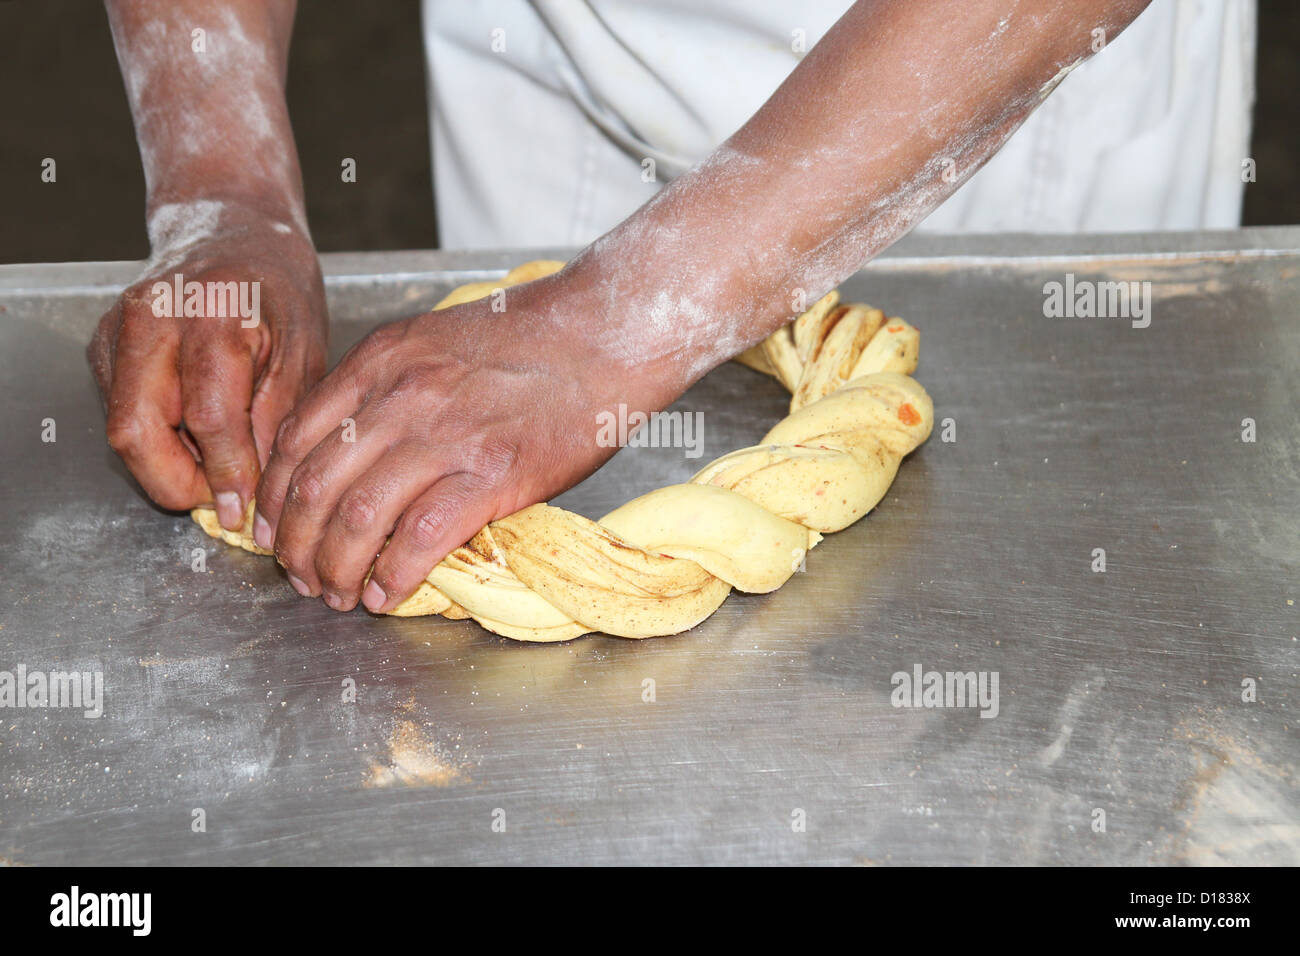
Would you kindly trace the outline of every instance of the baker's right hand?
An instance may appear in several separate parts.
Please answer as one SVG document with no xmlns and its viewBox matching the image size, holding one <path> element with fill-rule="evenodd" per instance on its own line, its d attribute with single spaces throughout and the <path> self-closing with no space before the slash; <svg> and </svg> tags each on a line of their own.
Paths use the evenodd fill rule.
<svg viewBox="0 0 1300 956">
<path fill-rule="evenodd" d="M 322 278 L 314 247 L 303 229 L 237 204 L 187 204 L 162 212 L 177 219 L 169 233 L 181 238 L 166 250 L 155 249 L 147 275 L 127 289 L 100 321 L 86 352 L 107 408 L 107 439 L 146 492 L 159 506 L 176 511 L 213 503 L 223 527 L 239 529 L 271 449 L 279 422 L 323 373 L 326 361 L 327 317 Z M 185 315 L 185 299 L 169 303 L 160 282 L 175 290 L 176 275 L 204 285 L 203 316 Z M 257 304 L 256 322 L 227 307 L 227 317 L 212 317 L 207 309 L 207 290 L 213 288 L 226 297 L 231 287 L 208 284 L 236 282 L 234 303 Z"/>
</svg>

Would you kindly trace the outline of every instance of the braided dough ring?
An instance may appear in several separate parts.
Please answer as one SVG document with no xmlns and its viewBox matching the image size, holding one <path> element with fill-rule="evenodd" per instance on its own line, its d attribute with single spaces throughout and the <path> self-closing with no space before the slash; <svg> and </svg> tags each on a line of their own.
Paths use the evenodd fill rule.
<svg viewBox="0 0 1300 956">
<path fill-rule="evenodd" d="M 865 515 L 883 498 L 903 458 L 927 439 L 933 425 L 933 402 L 911 375 L 917 365 L 919 334 L 910 324 L 865 305 L 841 305 L 834 291 L 737 360 L 776 378 L 792 393 L 791 412 L 756 446 L 729 453 L 704 467 L 688 483 L 659 488 L 624 505 L 597 521 L 541 503 L 492 522 L 436 566 L 413 595 L 389 613 L 400 616 L 439 614 L 452 619 L 472 618 L 493 633 L 525 641 L 564 641 L 595 630 L 635 639 L 677 633 L 701 623 L 721 605 L 733 587 L 752 594 L 774 591 L 788 579 L 824 533 L 838 531 Z M 445 309 L 560 270 L 563 262 L 539 261 L 519 266 L 499 281 L 474 283 L 456 288 L 435 307 Z M 269 554 L 252 541 L 252 502 L 239 533 L 222 529 L 212 508 L 196 508 L 191 515 L 208 534 L 257 554 Z"/>
</svg>

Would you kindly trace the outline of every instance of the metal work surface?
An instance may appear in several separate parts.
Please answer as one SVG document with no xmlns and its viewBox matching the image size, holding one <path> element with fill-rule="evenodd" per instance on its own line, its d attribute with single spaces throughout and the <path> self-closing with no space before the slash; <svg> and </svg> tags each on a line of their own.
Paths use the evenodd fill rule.
<svg viewBox="0 0 1300 956">
<path fill-rule="evenodd" d="M 102 671 L 104 716 L 88 719 L 77 709 L 0 709 L 0 856 L 15 863 L 1050 863 L 1299 863 L 1297 625 L 1300 611 L 1300 229 L 1194 235 L 905 241 L 842 287 L 846 296 L 906 317 L 922 330 L 920 380 L 935 398 L 935 435 L 908 459 L 876 512 L 821 544 L 783 589 L 766 596 L 735 595 L 691 633 L 639 642 L 595 635 L 558 645 L 514 644 L 466 622 L 338 614 L 295 595 L 274 561 L 231 549 L 147 502 L 109 450 L 83 347 L 96 320 L 139 266 L 116 264 L 0 267 L 1 418 L 0 671 Z M 631 448 L 558 502 L 593 517 L 657 485 L 684 480 L 713 456 L 756 442 L 786 409 L 776 382 L 732 364 L 709 375 L 675 407 L 703 413 L 702 458 L 675 449 Z M 452 284 L 495 273 L 524 255 L 405 253 L 325 257 L 337 355 L 376 323 L 430 307 Z M 1152 282 L 1150 327 L 1121 318 L 1044 318 L 1044 287 L 1074 278 Z M 973 707 L 893 707 L 893 674 L 927 671 L 998 674 L 997 716 Z M 57 441 L 42 441 L 44 420 L 54 419 Z"/>
</svg>

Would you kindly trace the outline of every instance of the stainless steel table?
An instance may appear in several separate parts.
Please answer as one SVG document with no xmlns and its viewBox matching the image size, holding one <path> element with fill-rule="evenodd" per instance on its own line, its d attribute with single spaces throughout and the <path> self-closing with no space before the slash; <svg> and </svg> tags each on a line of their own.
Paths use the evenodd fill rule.
<svg viewBox="0 0 1300 956">
<path fill-rule="evenodd" d="M 951 427 L 910 457 L 878 511 L 814 550 L 803 572 L 771 596 L 735 596 L 694 632 L 640 643 L 600 636 L 545 647 L 509 643 L 464 622 L 340 615 L 294 595 L 274 562 L 229 549 L 145 500 L 108 449 L 83 347 L 96 319 L 137 267 L 126 263 L 0 267 L 3 529 L 0 533 L 0 671 L 99 670 L 105 678 L 103 717 L 66 709 L 0 709 L 0 858 L 17 863 L 803 863 L 1300 863 L 1296 780 L 1300 538 L 1300 229 L 1207 234 L 1069 238 L 908 239 L 845 285 L 845 293 L 911 319 L 923 332 L 920 378 Z M 779 386 L 739 366 L 725 366 L 688 393 L 678 407 L 704 413 L 704 459 L 687 460 L 680 449 L 627 449 L 561 503 L 592 516 L 656 485 L 686 478 L 707 458 L 753 442 L 784 412 Z M 414 253 L 325 256 L 337 353 L 378 322 L 427 308 L 453 284 L 494 274 L 523 254 Z M 1150 280 L 1155 302 L 1147 329 L 1123 319 L 1045 318 L 1043 285 L 1069 274 L 1077 281 Z M 922 670 L 999 674 L 999 714 L 987 720 L 974 708 L 893 707 L 892 674 Z M 42 420 L 55 420 L 57 441 L 42 442 Z M 194 548 L 205 549 L 206 571 L 191 570 Z M 1243 441 L 1243 419 L 1254 420 L 1257 441 Z"/>
</svg>

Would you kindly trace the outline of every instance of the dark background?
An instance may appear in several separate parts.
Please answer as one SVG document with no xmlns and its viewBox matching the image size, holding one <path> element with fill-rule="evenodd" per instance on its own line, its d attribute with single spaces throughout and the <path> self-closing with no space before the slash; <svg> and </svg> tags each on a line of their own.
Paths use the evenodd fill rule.
<svg viewBox="0 0 1300 956">
<path fill-rule="evenodd" d="M 149 254 L 143 220 L 144 184 L 130 117 L 103 7 L 99 0 L 1 0 L 0 9 L 0 262 L 144 259 Z M 306 185 L 308 216 L 320 251 L 428 248 L 436 246 L 425 86 L 418 0 L 300 0 L 290 61 L 288 99 Z M 1300 35 L 1300 1 L 1260 0 L 1257 93 L 1252 150 L 1259 180 L 1247 187 L 1244 216 L 1247 225 L 1300 223 L 1300 192 L 1295 93 L 1300 80 L 1295 41 Z M 358 183 L 341 183 L 338 165 L 346 155 L 358 160 Z M 54 185 L 40 182 L 41 160 L 56 158 L 58 178 Z"/>
</svg>

